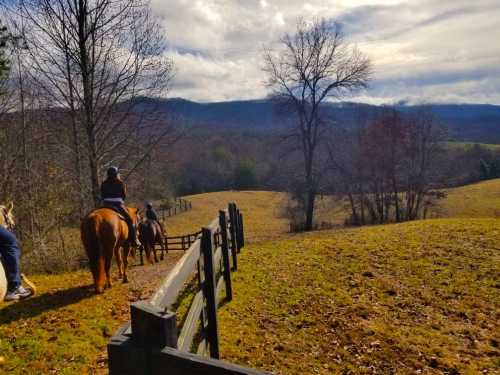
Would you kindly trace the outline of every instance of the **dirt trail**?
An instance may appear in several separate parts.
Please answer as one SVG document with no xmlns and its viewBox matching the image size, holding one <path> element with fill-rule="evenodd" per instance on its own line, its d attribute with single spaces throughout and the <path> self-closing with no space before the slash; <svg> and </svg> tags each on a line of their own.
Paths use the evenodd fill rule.
<svg viewBox="0 0 500 375">
<path fill-rule="evenodd" d="M 174 252 L 169 252 L 168 256 L 162 261 L 153 265 L 146 264 L 145 266 L 134 265 L 129 268 L 129 280 L 131 280 L 129 284 L 129 298 L 130 302 L 134 302 L 138 300 L 150 299 L 151 297 L 171 270 L 182 256 L 184 252 L 176 251 Z M 148 271 L 144 272 L 146 266 Z"/>
<path fill-rule="evenodd" d="M 177 251 L 173 252 L 169 252 L 165 259 L 153 265 L 146 264 L 142 266 L 137 262 L 133 261 L 129 268 L 128 298 L 130 303 L 137 301 L 150 299 L 154 293 L 159 287 L 170 271 L 182 256 L 184 252 Z M 107 351 L 105 350 L 98 357 L 95 364 L 90 368 L 90 374 L 101 375 L 108 374 Z M 129 310 L 127 305 L 119 316 L 119 319 L 124 323 L 130 319 Z M 120 281 L 114 280 L 115 284 Z"/>
</svg>

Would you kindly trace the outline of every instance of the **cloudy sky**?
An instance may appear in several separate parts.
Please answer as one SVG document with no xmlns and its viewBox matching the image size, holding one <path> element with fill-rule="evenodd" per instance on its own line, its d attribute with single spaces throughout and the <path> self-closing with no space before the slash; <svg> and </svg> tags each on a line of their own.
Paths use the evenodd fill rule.
<svg viewBox="0 0 500 375">
<path fill-rule="evenodd" d="M 464 102 L 500 104 L 500 0 L 312 0 L 308 1 L 290 0 L 152 0 L 154 12 L 160 17 L 165 26 L 170 46 L 170 53 L 176 65 L 176 77 L 169 97 L 181 97 L 198 101 L 218 101 L 261 98 L 267 94 L 262 71 L 262 51 L 264 46 L 278 50 L 277 39 L 286 32 L 293 32 L 298 18 L 322 17 L 340 22 L 350 42 L 354 43 L 372 59 L 375 73 L 369 89 L 356 95 L 355 100 L 376 103 L 390 103 L 403 100 L 411 102 Z"/>
</svg>

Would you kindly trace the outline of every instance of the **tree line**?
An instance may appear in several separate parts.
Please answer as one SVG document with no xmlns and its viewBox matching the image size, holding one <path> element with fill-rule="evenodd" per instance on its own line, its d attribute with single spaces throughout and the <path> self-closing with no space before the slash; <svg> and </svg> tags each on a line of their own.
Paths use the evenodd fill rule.
<svg viewBox="0 0 500 375">
<path fill-rule="evenodd" d="M 481 148 L 454 150 L 443 147 L 446 136 L 440 123 L 427 112 L 410 115 L 387 107 L 384 111 L 369 114 L 360 105 L 357 118 L 350 124 L 339 123 L 331 109 L 325 112 L 325 103 L 342 99 L 368 86 L 372 72 L 371 60 L 348 41 L 340 25 L 325 20 L 299 21 L 295 33 L 283 36 L 280 49 L 266 51 L 263 56 L 264 70 L 276 111 L 287 125 L 283 132 L 262 132 L 213 126 L 209 129 L 186 125 L 182 120 L 156 108 L 152 99 L 145 105 L 144 98 L 163 98 L 168 91 L 173 74 L 173 62 L 166 57 L 165 30 L 152 13 L 147 0 L 25 0 L 4 5 L 5 16 L 0 31 L 0 201 L 14 200 L 17 208 L 18 228 L 25 254 L 40 261 L 39 268 L 45 271 L 54 270 L 50 254 L 59 254 L 72 247 L 64 230 L 77 227 L 80 218 L 90 209 L 99 205 L 99 184 L 106 168 L 112 165 L 120 166 L 135 201 L 222 190 L 275 190 L 288 192 L 293 206 L 294 228 L 307 231 L 315 227 L 315 207 L 318 195 L 344 196 L 351 210 L 346 224 L 358 225 L 415 219 L 423 216 L 440 196 L 439 187 L 498 176 L 499 153 Z"/>
<path fill-rule="evenodd" d="M 143 168 L 159 157 L 159 151 L 167 149 L 180 137 L 183 129 L 174 128 L 168 118 L 151 108 L 147 111 L 141 111 L 139 97 L 164 97 L 168 91 L 173 73 L 173 63 L 166 55 L 166 36 L 164 28 L 152 12 L 148 0 L 22 0 L 2 4 L 2 26 L 0 30 L 0 115 L 1 201 L 15 201 L 19 233 L 26 253 L 38 259 L 50 258 L 45 254 L 53 248 L 58 228 L 77 225 L 80 219 L 89 209 L 100 205 L 99 186 L 105 170 L 112 164 L 122 169 L 122 176 L 132 185 L 140 178 Z"/>
</svg>

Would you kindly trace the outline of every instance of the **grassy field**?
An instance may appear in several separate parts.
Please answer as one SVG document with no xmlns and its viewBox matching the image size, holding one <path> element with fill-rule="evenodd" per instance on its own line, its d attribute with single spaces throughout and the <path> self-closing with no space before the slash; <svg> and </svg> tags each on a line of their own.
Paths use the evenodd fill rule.
<svg viewBox="0 0 500 375">
<path fill-rule="evenodd" d="M 457 151 L 466 151 L 472 149 L 477 144 L 482 148 L 491 151 L 500 151 L 500 144 L 488 144 L 484 143 L 464 142 L 443 142 L 445 147 L 450 150 Z"/>
<path fill-rule="evenodd" d="M 418 372 L 459 374 L 496 373 L 500 370 L 500 246 L 500 221 L 496 219 L 440 219 L 401 224 L 318 232 L 293 236 L 277 241 L 267 241 L 246 246 L 239 261 L 239 269 L 234 278 L 234 301 L 221 308 L 220 324 L 222 357 L 228 360 L 271 371 L 277 374 L 388 373 L 413 374 Z"/>
<path fill-rule="evenodd" d="M 111 335 L 125 322 L 129 319 L 129 305 L 131 301 L 149 298 L 171 268 L 180 257 L 181 253 L 169 255 L 165 262 L 151 266 L 130 268 L 130 284 L 123 284 L 115 279 L 113 288 L 102 295 L 94 295 L 90 272 L 85 270 L 53 275 L 30 275 L 30 279 L 38 286 L 38 295 L 24 301 L 15 303 L 0 303 L 0 374 L 84 374 L 107 374 L 107 364 L 106 345 Z"/>
<path fill-rule="evenodd" d="M 193 203 L 193 210 L 168 219 L 167 228 L 171 235 L 195 231 L 215 217 L 218 209 L 225 208 L 228 202 L 236 201 L 244 214 L 248 244 L 240 258 L 240 270 L 234 275 L 235 299 L 221 310 L 221 348 L 224 359 L 273 371 L 279 374 L 308 373 L 329 374 L 354 368 L 367 373 L 414 372 L 420 368 L 424 372 L 475 373 L 479 369 L 493 369 L 498 363 L 499 260 L 499 219 L 465 219 L 469 217 L 494 217 L 499 204 L 500 181 L 496 180 L 453 190 L 439 206 L 439 215 L 462 218 L 453 220 L 437 220 L 364 228 L 323 231 L 302 235 L 289 235 L 287 221 L 282 214 L 286 199 L 285 194 L 269 192 L 227 192 L 204 194 L 188 197 Z M 167 262 L 151 267 L 132 267 L 130 285 L 123 285 L 116 281 L 112 290 L 101 296 L 92 294 L 90 273 L 86 270 L 57 275 L 29 275 L 39 287 L 38 296 L 20 303 L 0 303 L 0 373 L 19 374 L 104 374 L 107 366 L 105 348 L 109 336 L 128 318 L 130 301 L 148 298 L 181 254 L 170 254 Z M 319 202 L 319 221 L 343 222 L 343 209 L 327 198 Z"/>
<path fill-rule="evenodd" d="M 494 373 L 500 370 L 499 332 L 500 304 L 500 221 L 495 218 L 500 207 L 500 179 L 450 190 L 435 212 L 435 216 L 459 218 L 431 220 L 391 225 L 317 232 L 303 235 L 286 234 L 288 226 L 280 214 L 285 197 L 279 193 L 257 192 L 223 192 L 190 197 L 195 208 L 192 212 L 171 218 L 168 224 L 172 229 L 181 233 L 189 222 L 199 225 L 213 217 L 205 208 L 216 209 L 218 202 L 237 201 L 247 220 L 247 237 L 251 240 L 240 259 L 240 270 L 234 276 L 235 299 L 220 311 L 221 348 L 224 359 L 282 374 L 381 373 Z M 320 215 L 327 221 L 329 213 L 335 222 L 341 222 L 342 210 L 331 211 L 332 201 L 324 200 Z"/>
<path fill-rule="evenodd" d="M 447 198 L 440 201 L 434 213 L 434 216 L 441 217 L 466 218 L 495 217 L 500 217 L 500 179 L 495 179 L 481 182 L 465 186 L 447 190 Z"/>
</svg>

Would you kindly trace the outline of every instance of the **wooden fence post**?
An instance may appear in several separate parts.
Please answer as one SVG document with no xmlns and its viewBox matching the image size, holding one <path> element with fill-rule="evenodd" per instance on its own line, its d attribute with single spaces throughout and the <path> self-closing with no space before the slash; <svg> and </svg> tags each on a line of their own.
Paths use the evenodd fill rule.
<svg viewBox="0 0 500 375">
<path fill-rule="evenodd" d="M 230 223 L 229 221 L 229 226 L 231 241 L 231 252 L 233 263 L 233 271 L 237 271 L 237 245 L 238 247 L 235 229 L 235 222 L 234 207 L 232 203 L 231 202 L 228 206 L 229 217 Z"/>
<path fill-rule="evenodd" d="M 219 222 L 221 233 L 221 247 L 223 259 L 223 272 L 225 283 L 226 295 L 228 301 L 232 300 L 232 290 L 230 270 L 229 252 L 227 232 L 227 224 L 226 213 L 223 211 L 219 211 Z"/>
<path fill-rule="evenodd" d="M 132 336 L 134 343 L 141 347 L 160 348 L 167 346 L 177 348 L 177 326 L 175 313 L 169 312 L 165 313 L 164 310 L 157 307 L 146 301 L 139 301 L 131 304 L 131 318 Z"/>
<path fill-rule="evenodd" d="M 149 359 L 145 349 L 135 345 L 131 336 L 131 334 L 126 331 L 130 331 L 129 324 L 126 324 L 119 329 L 117 333 L 113 336 L 107 346 L 108 356 L 108 367 L 110 375 L 142 375 L 149 365 Z"/>
<path fill-rule="evenodd" d="M 241 234 L 240 216 L 241 216 L 239 209 L 237 207 L 235 203 L 235 214 L 236 228 L 236 232 L 238 247 L 238 253 L 240 252 L 242 247 Z"/>
<path fill-rule="evenodd" d="M 206 300 L 208 326 L 207 327 L 207 342 L 209 343 L 210 357 L 218 359 L 219 357 L 219 347 L 217 325 L 217 311 L 216 288 L 216 284 L 214 270 L 213 247 L 212 245 L 211 230 L 203 227 L 202 232 L 201 249 L 203 254 L 205 278 L 203 286 L 203 290 Z"/>
<path fill-rule="evenodd" d="M 245 246 L 244 229 L 243 215 L 241 212 L 239 215 L 239 220 L 240 238 L 240 245 L 242 249 Z"/>
</svg>

